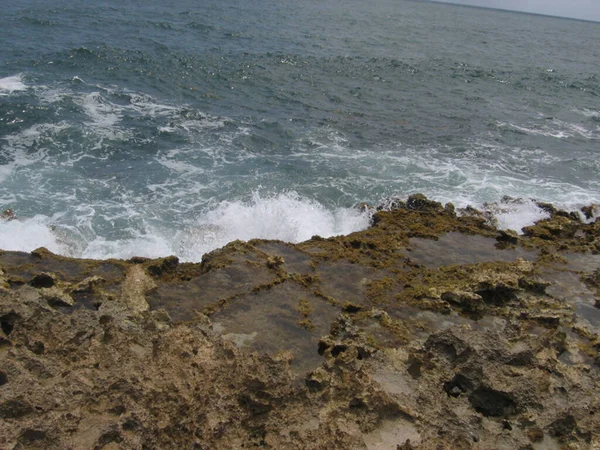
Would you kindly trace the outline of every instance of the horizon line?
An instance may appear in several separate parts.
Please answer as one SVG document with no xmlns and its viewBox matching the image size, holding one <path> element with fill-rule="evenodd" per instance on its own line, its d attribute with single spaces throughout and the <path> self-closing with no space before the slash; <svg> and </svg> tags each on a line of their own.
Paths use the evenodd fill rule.
<svg viewBox="0 0 600 450">
<path fill-rule="evenodd" d="M 426 2 L 454 6 L 470 8 L 490 10 L 494 11 L 516 13 L 549 18 L 562 19 L 596 24 L 600 24 L 600 19 L 586 19 L 577 17 L 563 16 L 519 10 L 477 5 L 450 2 L 445 0 L 408 0 L 406 1 L 421 2 Z"/>
</svg>

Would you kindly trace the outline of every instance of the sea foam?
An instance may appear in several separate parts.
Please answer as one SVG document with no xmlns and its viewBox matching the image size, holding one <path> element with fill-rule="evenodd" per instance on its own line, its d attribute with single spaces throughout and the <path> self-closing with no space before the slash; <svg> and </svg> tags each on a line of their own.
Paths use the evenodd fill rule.
<svg viewBox="0 0 600 450">
<path fill-rule="evenodd" d="M 21 74 L 16 75 L 3 78 L 0 78 L 0 95 L 7 95 L 15 91 L 21 91 L 27 89 L 27 85 L 23 84 L 23 78 Z"/>
<path fill-rule="evenodd" d="M 295 243 L 307 240 L 316 235 L 323 237 L 346 234 L 368 228 L 370 219 L 369 215 L 354 208 L 345 208 L 329 209 L 317 202 L 300 196 L 293 192 L 264 197 L 255 192 L 250 201 L 225 201 L 198 218 L 198 222 L 178 234 L 178 252 L 184 259 L 193 260 L 207 252 L 220 247 L 233 240 L 249 240 L 255 238 L 278 240 Z"/>
<path fill-rule="evenodd" d="M 220 203 L 177 229 L 166 230 L 151 226 L 137 232 L 133 237 L 117 240 L 107 240 L 103 237 L 87 233 L 78 232 L 73 225 L 55 224 L 58 217 L 52 218 L 43 215 L 10 221 L 0 221 L 0 248 L 7 250 L 24 251 L 28 252 L 43 246 L 54 252 L 68 256 L 98 259 L 111 258 L 127 259 L 133 256 L 158 257 L 175 254 L 183 261 L 200 261 L 204 254 L 235 240 L 249 240 L 255 238 L 287 241 L 295 243 L 310 239 L 314 235 L 325 237 L 349 233 L 367 228 L 370 221 L 369 215 L 354 208 L 327 208 L 319 203 L 292 192 L 266 196 L 255 193 L 249 201 L 228 201 Z"/>
<path fill-rule="evenodd" d="M 48 226 L 48 217 L 41 215 L 37 215 L 26 220 L 9 220 L 11 221 L 0 220 L 0 249 L 5 250 L 29 252 L 40 247 L 45 247 L 51 251 L 57 253 L 64 253 L 65 248 L 60 244 L 57 238 L 52 232 L 52 228 Z"/>
</svg>

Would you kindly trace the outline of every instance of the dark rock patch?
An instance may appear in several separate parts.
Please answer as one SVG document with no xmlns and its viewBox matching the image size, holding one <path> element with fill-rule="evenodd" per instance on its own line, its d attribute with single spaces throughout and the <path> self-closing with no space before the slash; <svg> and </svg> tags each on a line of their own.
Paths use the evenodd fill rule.
<svg viewBox="0 0 600 450">
<path fill-rule="evenodd" d="M 517 412 L 517 405 L 510 395 L 484 386 L 481 386 L 474 390 L 468 397 L 469 401 L 475 410 L 487 417 L 509 417 Z"/>
</svg>

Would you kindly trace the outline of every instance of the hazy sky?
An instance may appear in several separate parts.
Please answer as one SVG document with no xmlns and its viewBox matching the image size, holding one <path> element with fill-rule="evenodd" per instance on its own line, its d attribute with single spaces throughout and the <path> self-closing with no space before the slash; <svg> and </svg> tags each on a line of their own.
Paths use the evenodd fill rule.
<svg viewBox="0 0 600 450">
<path fill-rule="evenodd" d="M 600 0 L 439 0 L 444 2 L 496 8 L 523 11 L 535 13 L 600 21 Z"/>
</svg>

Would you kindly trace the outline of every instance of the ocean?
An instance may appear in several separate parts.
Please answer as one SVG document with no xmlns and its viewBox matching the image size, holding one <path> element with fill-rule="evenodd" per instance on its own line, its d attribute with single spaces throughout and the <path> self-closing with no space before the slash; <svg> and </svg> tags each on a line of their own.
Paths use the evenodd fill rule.
<svg viewBox="0 0 600 450">
<path fill-rule="evenodd" d="M 389 198 L 420 192 L 437 201 L 494 209 L 500 227 L 518 229 L 545 215 L 532 201 L 550 202 L 569 211 L 600 200 L 600 23 L 589 22 L 418 1 L 264 0 L 156 1 L 25 0 L 4 4 L 0 17 L 0 209 L 11 209 L 18 219 L 0 222 L 0 249 L 30 251 L 41 246 L 67 256 L 97 258 L 176 255 L 184 261 L 199 261 L 203 254 L 236 239 L 265 238 L 296 242 L 318 235 L 325 237 L 365 229 L 370 216 L 354 206 L 362 201 L 377 205 Z M 518 202 L 502 201 L 505 196 L 524 199 Z"/>
</svg>

